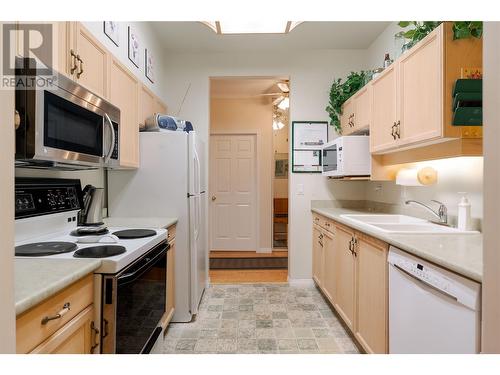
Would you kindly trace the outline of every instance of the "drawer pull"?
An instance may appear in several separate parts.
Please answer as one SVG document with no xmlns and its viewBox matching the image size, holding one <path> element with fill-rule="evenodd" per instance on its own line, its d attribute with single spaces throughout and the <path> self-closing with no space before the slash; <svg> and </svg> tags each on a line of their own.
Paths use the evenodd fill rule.
<svg viewBox="0 0 500 375">
<path fill-rule="evenodd" d="M 63 305 L 63 309 L 60 310 L 56 315 L 52 316 L 47 316 L 42 319 L 41 323 L 42 325 L 46 325 L 49 321 L 56 320 L 61 318 L 70 311 L 70 303 L 68 302 Z"/>
</svg>

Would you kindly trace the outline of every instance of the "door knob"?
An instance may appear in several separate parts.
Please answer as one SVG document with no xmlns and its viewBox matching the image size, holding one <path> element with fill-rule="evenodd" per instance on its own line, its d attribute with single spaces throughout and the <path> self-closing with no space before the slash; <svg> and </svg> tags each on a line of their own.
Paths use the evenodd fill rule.
<svg viewBox="0 0 500 375">
<path fill-rule="evenodd" d="M 217 200 L 216 199 L 216 196 L 212 196 L 211 199 L 213 201 Z"/>
</svg>

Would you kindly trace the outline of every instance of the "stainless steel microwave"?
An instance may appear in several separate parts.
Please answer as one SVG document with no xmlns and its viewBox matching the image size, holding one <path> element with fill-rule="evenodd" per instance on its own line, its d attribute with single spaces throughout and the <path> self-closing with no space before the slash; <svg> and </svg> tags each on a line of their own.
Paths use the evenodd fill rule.
<svg viewBox="0 0 500 375">
<path fill-rule="evenodd" d="M 21 82 L 42 82 L 47 78 L 38 75 L 36 68 L 26 68 L 30 64 L 17 60 L 16 79 L 15 107 L 18 118 L 16 122 L 16 166 L 21 167 L 72 169 L 87 169 L 103 167 L 119 167 L 120 150 L 119 145 L 120 110 L 99 96 L 61 74 L 54 73 L 55 80 L 44 87 L 28 88 Z"/>
</svg>

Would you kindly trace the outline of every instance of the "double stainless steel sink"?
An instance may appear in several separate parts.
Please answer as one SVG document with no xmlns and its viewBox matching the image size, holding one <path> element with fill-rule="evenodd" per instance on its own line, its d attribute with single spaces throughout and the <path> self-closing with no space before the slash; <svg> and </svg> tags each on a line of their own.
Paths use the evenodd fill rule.
<svg viewBox="0 0 500 375">
<path fill-rule="evenodd" d="M 477 231 L 463 231 L 453 227 L 437 224 L 426 220 L 404 215 L 390 214 L 345 214 L 340 216 L 344 218 L 379 230 L 387 233 L 402 234 L 477 234 Z"/>
</svg>

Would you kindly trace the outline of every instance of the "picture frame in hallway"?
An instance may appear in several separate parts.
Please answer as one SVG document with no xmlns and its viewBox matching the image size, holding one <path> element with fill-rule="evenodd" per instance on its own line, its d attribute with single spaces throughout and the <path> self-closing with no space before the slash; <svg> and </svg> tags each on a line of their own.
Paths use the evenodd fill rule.
<svg viewBox="0 0 500 375">
<path fill-rule="evenodd" d="M 104 21 L 103 23 L 104 31 L 105 35 L 118 47 L 119 47 L 119 35 L 120 29 L 119 24 L 118 22 L 110 21 Z"/>
<path fill-rule="evenodd" d="M 321 160 L 321 153 L 323 145 L 327 143 L 329 126 L 327 121 L 292 121 L 292 173 L 322 173 Z"/>
<path fill-rule="evenodd" d="M 289 166 L 288 159 L 279 159 L 275 160 L 275 178 L 287 178 Z"/>
</svg>

